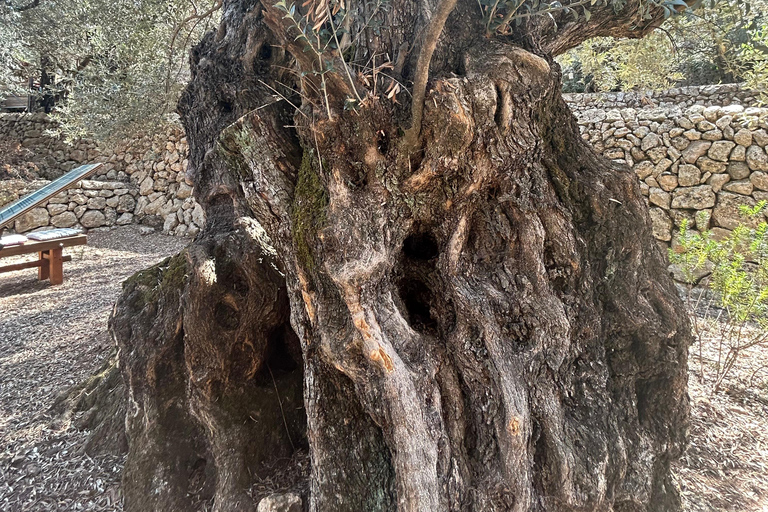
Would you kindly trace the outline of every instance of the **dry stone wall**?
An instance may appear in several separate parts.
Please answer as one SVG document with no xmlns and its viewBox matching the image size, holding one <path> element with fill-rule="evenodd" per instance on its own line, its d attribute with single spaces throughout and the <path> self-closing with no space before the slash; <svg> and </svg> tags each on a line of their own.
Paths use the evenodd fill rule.
<svg viewBox="0 0 768 512">
<path fill-rule="evenodd" d="M 686 108 L 694 105 L 713 106 L 736 105 L 749 106 L 757 106 L 758 94 L 754 91 L 745 89 L 739 84 L 720 84 L 716 85 L 681 87 L 662 91 L 628 92 L 614 92 L 579 94 L 564 94 L 565 99 L 574 111 L 579 111 L 589 109 L 637 108 L 658 107 L 675 107 Z"/>
<path fill-rule="evenodd" d="M 768 197 L 768 110 L 755 107 L 756 95 L 736 84 L 681 88 L 648 93 L 565 94 L 576 115 L 583 138 L 607 157 L 626 163 L 637 174 L 642 192 L 648 201 L 656 239 L 668 243 L 684 218 L 697 229 L 730 230 L 744 220 L 739 214 L 739 205 L 752 205 Z M 180 126 L 166 126 L 154 133 L 111 144 L 83 140 L 70 144 L 49 133 L 57 127 L 46 115 L 0 115 L 0 158 L 4 147 L 16 147 L 25 162 L 17 168 L 51 180 L 82 163 L 101 162 L 105 164 L 100 174 L 57 196 L 16 223 L 16 231 L 23 232 L 48 226 L 93 228 L 138 223 L 175 235 L 195 235 L 204 223 L 204 212 L 192 196 L 192 189 L 186 178 L 188 147 Z M 0 182 L 0 206 L 44 184 L 10 180 Z"/>
<path fill-rule="evenodd" d="M 582 136 L 606 157 L 625 163 L 632 168 L 640 181 L 640 188 L 649 203 L 654 235 L 657 239 L 666 242 L 672 241 L 674 230 L 686 219 L 691 227 L 700 230 L 712 229 L 716 234 L 723 235 L 740 223 L 755 224 L 761 219 L 745 219 L 738 208 L 742 205 L 753 206 L 759 201 L 768 199 L 768 109 L 733 104 L 725 106 L 662 107 L 658 108 L 586 109 L 576 112 Z"/>
<path fill-rule="evenodd" d="M 45 115 L 6 114 L 0 116 L 0 142 L 4 148 L 14 150 L 22 161 L 14 166 L 19 173 L 53 179 L 81 164 L 99 162 L 105 163 L 97 175 L 80 183 L 78 187 L 61 193 L 46 204 L 27 214 L 16 222 L 15 229 L 19 233 L 50 226 L 94 228 L 133 223 L 140 223 L 176 236 L 194 236 L 204 223 L 204 212 L 192 196 L 192 188 L 186 180 L 188 146 L 181 127 L 177 125 L 165 126 L 154 134 L 138 136 L 130 140 L 106 143 L 82 140 L 69 144 L 54 134 L 58 125 Z M 0 183 L 0 207 L 46 183 L 40 182 L 31 183 L 20 180 L 7 180 Z"/>
</svg>

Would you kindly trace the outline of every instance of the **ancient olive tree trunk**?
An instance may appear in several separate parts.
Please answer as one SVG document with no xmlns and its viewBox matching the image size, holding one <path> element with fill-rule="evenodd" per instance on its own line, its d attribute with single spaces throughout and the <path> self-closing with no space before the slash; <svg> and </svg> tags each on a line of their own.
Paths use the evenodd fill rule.
<svg viewBox="0 0 768 512">
<path fill-rule="evenodd" d="M 346 33 L 361 36 L 321 55 L 294 33 L 291 19 L 269 2 L 225 1 L 221 25 L 192 54 L 193 78 L 179 106 L 191 148 L 191 178 L 208 217 L 205 229 L 185 253 L 128 281 L 112 321 L 129 398 L 126 427 L 130 448 L 124 481 L 127 510 L 187 510 L 197 493 L 221 511 L 254 509 L 248 489 L 275 461 L 307 448 L 312 461 L 306 500 L 310 511 L 670 511 L 680 509 L 669 466 L 684 446 L 687 421 L 686 368 L 689 326 L 650 230 L 647 210 L 631 172 L 596 155 L 582 140 L 560 93 L 559 69 L 550 56 L 592 35 L 635 35 L 637 4 L 629 1 L 623 11 L 598 6 L 587 23 L 562 21 L 554 29 L 534 17 L 503 38 L 484 37 L 476 2 L 458 1 L 436 47 L 415 143 L 405 140 L 410 117 L 408 94 L 393 88 L 412 79 L 434 4 L 393 0 L 380 12 L 366 2 L 354 7 Z"/>
</svg>

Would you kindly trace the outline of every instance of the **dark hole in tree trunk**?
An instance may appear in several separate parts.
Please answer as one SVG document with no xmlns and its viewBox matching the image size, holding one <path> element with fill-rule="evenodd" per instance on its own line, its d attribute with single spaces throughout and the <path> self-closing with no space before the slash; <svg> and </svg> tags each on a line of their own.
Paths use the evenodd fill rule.
<svg viewBox="0 0 768 512">
<path fill-rule="evenodd" d="M 413 234 L 406 238 L 403 245 L 403 253 L 406 257 L 418 260 L 430 260 L 437 257 L 439 253 L 438 245 L 433 235 L 427 232 L 423 232 Z"/>
<path fill-rule="evenodd" d="M 263 44 L 259 50 L 259 56 L 258 54 L 259 59 L 265 61 L 270 59 L 272 55 L 272 48 L 270 44 L 266 43 L 264 44 Z"/>
<path fill-rule="evenodd" d="M 222 112 L 227 114 L 232 112 L 233 110 L 233 106 L 231 102 L 226 100 L 220 100 L 218 103 L 218 109 Z"/>
<path fill-rule="evenodd" d="M 249 288 L 248 281 L 244 274 L 238 268 L 237 263 L 230 258 L 223 249 L 217 248 L 215 254 L 215 266 L 216 278 L 219 283 L 226 286 L 232 290 L 233 294 L 243 298 L 247 295 Z"/>
<path fill-rule="evenodd" d="M 437 259 L 439 255 L 439 245 L 433 233 L 417 227 L 414 233 L 407 237 L 403 243 L 398 282 L 399 295 L 402 301 L 409 323 L 414 330 L 421 332 L 437 333 L 439 324 L 436 318 L 437 312 L 432 310 L 436 306 L 435 297 L 435 287 L 438 283 L 438 276 L 436 268 Z"/>
<path fill-rule="evenodd" d="M 386 155 L 388 151 L 389 147 L 389 137 L 384 130 L 379 130 L 377 133 L 377 149 L 382 155 Z"/>
<path fill-rule="evenodd" d="M 635 383 L 635 389 L 637 404 L 637 408 L 638 418 L 641 424 L 643 425 L 647 424 L 648 418 L 648 410 L 651 405 L 649 402 L 649 396 L 654 395 L 649 391 L 652 386 L 652 383 L 646 380 L 638 379 Z"/>
<path fill-rule="evenodd" d="M 235 329 L 239 326 L 240 320 L 240 316 L 239 312 L 229 305 L 220 301 L 215 307 L 214 312 L 214 318 L 217 324 L 225 330 L 230 331 Z"/>
<path fill-rule="evenodd" d="M 503 93 L 501 89 L 498 84 L 494 84 L 496 92 L 496 106 L 494 118 L 495 122 L 498 127 L 502 128 L 503 120 L 503 110 L 504 106 Z"/>
<path fill-rule="evenodd" d="M 401 279 L 398 286 L 400 295 L 407 312 L 409 323 L 413 329 L 420 332 L 431 331 L 435 331 L 438 325 L 430 310 L 430 304 L 432 301 L 432 293 L 426 284 L 417 279 L 405 277 Z"/>
<path fill-rule="evenodd" d="M 286 325 L 274 330 L 270 335 L 269 340 L 270 352 L 267 364 L 273 373 L 289 373 L 298 368 L 301 361 L 301 354 L 296 352 L 301 350 L 298 344 L 298 338 L 293 331 L 290 325 Z"/>
</svg>

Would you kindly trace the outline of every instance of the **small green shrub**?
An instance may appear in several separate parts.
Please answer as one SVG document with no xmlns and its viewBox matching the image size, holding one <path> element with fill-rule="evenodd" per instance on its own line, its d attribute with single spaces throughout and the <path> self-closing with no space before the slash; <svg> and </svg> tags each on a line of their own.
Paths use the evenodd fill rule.
<svg viewBox="0 0 768 512">
<path fill-rule="evenodd" d="M 719 391 L 724 379 L 733 368 L 740 353 L 749 348 L 768 343 L 768 224 L 763 219 L 754 229 L 741 224 L 722 240 L 717 240 L 711 231 L 699 232 L 688 230 L 688 222 L 683 222 L 680 228 L 676 246 L 670 250 L 670 261 L 679 266 L 684 279 L 688 284 L 688 304 L 693 310 L 693 326 L 699 347 L 700 379 L 704 381 L 704 367 L 702 349 L 703 339 L 715 339 L 717 344 L 713 392 Z M 760 201 L 755 207 L 742 206 L 741 213 L 747 218 L 762 218 L 767 201 Z M 695 294 L 693 289 L 696 284 L 700 286 Z"/>
</svg>

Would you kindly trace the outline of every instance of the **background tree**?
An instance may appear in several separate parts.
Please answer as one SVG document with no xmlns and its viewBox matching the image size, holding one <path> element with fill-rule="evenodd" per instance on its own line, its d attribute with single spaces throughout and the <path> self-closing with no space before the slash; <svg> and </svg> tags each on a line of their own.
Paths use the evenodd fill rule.
<svg viewBox="0 0 768 512">
<path fill-rule="evenodd" d="M 29 77 L 39 83 L 38 99 L 51 103 L 53 96 L 58 97 L 56 115 L 68 137 L 91 135 L 102 137 L 122 134 L 162 122 L 167 114 L 173 113 L 177 100 L 189 76 L 188 51 L 217 20 L 220 3 L 215 0 L 206 2 L 143 0 L 139 1 L 77 0 L 43 1 L 24 4 L 8 0 L 0 3 L 0 89 L 23 94 Z"/>
<path fill-rule="evenodd" d="M 758 62 L 767 60 L 768 48 L 760 35 L 765 33 L 768 16 L 768 5 L 762 0 L 703 1 L 700 9 L 689 9 L 675 17 L 648 37 L 638 40 L 599 38 L 588 41 L 557 58 L 564 67 L 565 91 L 572 92 L 638 89 L 643 90 L 658 90 L 677 85 L 701 85 L 721 83 L 746 82 L 748 87 L 760 91 L 768 79 L 768 75 Z"/>
<path fill-rule="evenodd" d="M 583 140 L 560 94 L 561 74 L 554 57 L 594 36 L 643 37 L 682 5 L 623 0 L 543 4 L 539 2 L 310 0 L 304 3 L 227 0 L 219 24 L 191 53 L 192 78 L 178 105 L 188 139 L 196 198 L 206 210 L 207 226 L 185 252 L 129 279 L 110 319 L 127 396 L 126 429 L 129 447 L 124 476 L 126 510 L 189 510 L 197 499 L 212 499 L 215 511 L 252 510 L 251 483 L 273 474 L 297 474 L 281 466 L 307 452 L 312 463 L 305 493 L 311 511 L 672 511 L 681 507 L 669 465 L 683 450 L 688 419 L 686 363 L 691 330 L 651 232 L 647 210 L 632 172 L 595 154 Z"/>
</svg>

